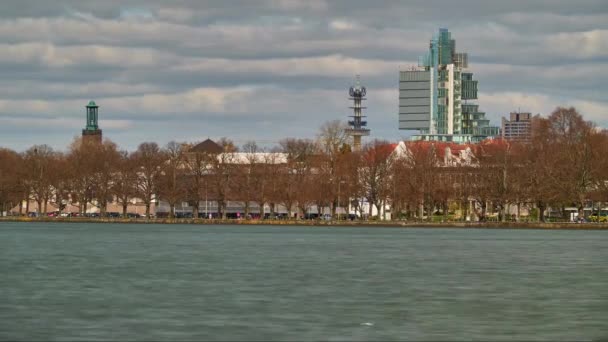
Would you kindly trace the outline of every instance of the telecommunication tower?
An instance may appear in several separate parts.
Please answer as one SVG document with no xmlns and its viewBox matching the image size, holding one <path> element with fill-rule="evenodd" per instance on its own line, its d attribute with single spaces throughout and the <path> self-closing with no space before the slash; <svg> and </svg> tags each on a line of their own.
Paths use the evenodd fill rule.
<svg viewBox="0 0 608 342">
<path fill-rule="evenodd" d="M 362 101 L 365 100 L 366 88 L 360 85 L 360 76 L 356 74 L 356 81 L 355 85 L 350 87 L 349 91 L 350 99 L 354 101 L 354 106 L 348 108 L 353 109 L 353 115 L 348 116 L 353 119 L 348 121 L 349 128 L 345 130 L 347 134 L 353 137 L 353 150 L 358 152 L 361 148 L 361 137 L 370 135 L 370 130 L 366 128 L 368 122 L 363 120 L 366 116 L 362 115 L 362 110 L 367 108 L 362 106 Z"/>
</svg>

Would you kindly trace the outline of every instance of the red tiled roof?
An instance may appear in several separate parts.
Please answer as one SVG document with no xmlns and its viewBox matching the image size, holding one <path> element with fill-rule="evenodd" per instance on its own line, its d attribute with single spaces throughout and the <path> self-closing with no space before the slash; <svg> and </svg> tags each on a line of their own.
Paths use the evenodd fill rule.
<svg viewBox="0 0 608 342">
<path fill-rule="evenodd" d="M 460 152 L 465 150 L 468 148 L 472 149 L 470 144 L 460 144 L 452 142 L 426 141 L 405 141 L 406 147 L 410 149 L 427 149 L 433 147 L 435 148 L 438 157 L 444 158 L 445 154 L 446 147 L 449 147 L 452 155 L 458 156 Z"/>
</svg>

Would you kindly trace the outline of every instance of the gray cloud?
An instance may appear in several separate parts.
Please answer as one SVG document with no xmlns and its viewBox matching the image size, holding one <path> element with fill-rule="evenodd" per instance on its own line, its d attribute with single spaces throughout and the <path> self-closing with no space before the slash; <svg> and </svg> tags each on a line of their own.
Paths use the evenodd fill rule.
<svg viewBox="0 0 608 342">
<path fill-rule="evenodd" d="M 21 0 L 4 2 L 0 17 L 0 121 L 1 145 L 22 150 L 35 143 L 47 143 L 62 149 L 77 135 L 84 119 L 84 106 L 91 98 L 99 102 L 104 134 L 130 150 L 143 141 L 195 140 L 210 137 L 228 136 L 238 140 L 256 139 L 269 144 L 287 136 L 312 137 L 323 120 L 346 119 L 348 112 L 347 90 L 356 74 L 361 74 L 368 89 L 368 118 L 373 137 L 396 140 L 410 133 L 397 130 L 397 70 L 412 65 L 427 48 L 429 39 L 439 27 L 448 27 L 457 41 L 457 49 L 469 53 L 471 69 L 479 80 L 479 104 L 495 122 L 515 108 L 546 114 L 558 105 L 575 105 L 589 118 L 608 126 L 604 96 L 608 66 L 608 8 L 603 1 L 531 1 L 490 2 L 468 0 L 449 5 L 442 1 L 307 1 L 285 0 L 245 1 L 142 1 Z"/>
</svg>

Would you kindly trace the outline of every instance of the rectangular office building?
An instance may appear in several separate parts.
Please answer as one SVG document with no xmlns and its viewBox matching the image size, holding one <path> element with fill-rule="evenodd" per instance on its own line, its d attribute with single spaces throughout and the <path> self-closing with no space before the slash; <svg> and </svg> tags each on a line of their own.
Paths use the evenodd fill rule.
<svg viewBox="0 0 608 342">
<path fill-rule="evenodd" d="M 530 140 L 531 136 L 531 120 L 532 118 L 531 113 L 527 113 L 511 112 L 509 120 L 502 118 L 502 138 L 508 140 L 513 140 L 526 141 Z"/>
<path fill-rule="evenodd" d="M 405 129 L 428 130 L 430 125 L 431 115 L 430 106 L 431 104 L 430 71 L 400 71 L 399 88 L 399 129 Z"/>
</svg>

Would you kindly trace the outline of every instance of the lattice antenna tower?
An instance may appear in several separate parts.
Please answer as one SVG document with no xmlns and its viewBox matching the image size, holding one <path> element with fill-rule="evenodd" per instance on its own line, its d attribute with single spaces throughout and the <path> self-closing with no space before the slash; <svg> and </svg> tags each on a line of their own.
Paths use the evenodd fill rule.
<svg viewBox="0 0 608 342">
<path fill-rule="evenodd" d="M 350 99 L 355 104 L 351 108 L 353 111 L 353 115 L 348 116 L 353 119 L 348 121 L 349 128 L 346 131 L 347 134 L 353 137 L 353 150 L 358 152 L 361 148 L 361 140 L 362 136 L 369 136 L 370 130 L 366 128 L 368 122 L 362 119 L 367 116 L 362 115 L 362 110 L 367 108 L 362 106 L 362 101 L 365 100 L 366 88 L 361 85 L 360 76 L 356 74 L 356 80 L 355 85 L 350 87 L 349 91 Z"/>
</svg>

